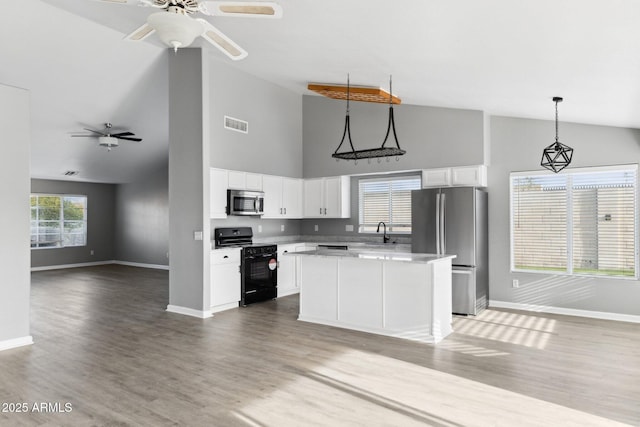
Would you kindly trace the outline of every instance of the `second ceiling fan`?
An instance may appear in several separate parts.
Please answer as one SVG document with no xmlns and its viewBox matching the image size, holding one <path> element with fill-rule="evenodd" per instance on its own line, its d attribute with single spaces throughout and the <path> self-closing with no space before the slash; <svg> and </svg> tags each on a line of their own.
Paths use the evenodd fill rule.
<svg viewBox="0 0 640 427">
<path fill-rule="evenodd" d="M 152 14 L 147 18 L 147 22 L 125 37 L 126 39 L 140 42 L 156 32 L 163 42 L 177 51 L 177 49 L 189 46 L 197 37 L 201 37 L 213 45 L 234 61 L 245 58 L 248 54 L 245 50 L 224 34 L 205 19 L 191 17 L 197 13 L 212 16 L 255 17 L 260 18 L 279 18 L 283 15 L 281 6 L 274 2 L 238 1 L 169 0 L 100 0 L 111 3 L 134 4 L 163 10 Z"/>
</svg>

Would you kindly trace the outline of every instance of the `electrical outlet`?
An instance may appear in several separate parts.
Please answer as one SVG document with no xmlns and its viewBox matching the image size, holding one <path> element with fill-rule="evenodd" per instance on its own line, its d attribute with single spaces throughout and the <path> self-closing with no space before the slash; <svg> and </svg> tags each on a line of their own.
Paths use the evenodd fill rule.
<svg viewBox="0 0 640 427">
<path fill-rule="evenodd" d="M 258 225 L 258 232 L 261 233 L 262 233 L 262 225 Z"/>
<path fill-rule="evenodd" d="M 90 255 L 93 256 L 94 254 L 94 250 L 90 250 Z"/>
<path fill-rule="evenodd" d="M 285 230 L 285 225 L 283 224 L 281 224 L 281 232 L 284 232 Z"/>
<path fill-rule="evenodd" d="M 354 230 L 354 225 L 352 224 L 347 224 L 345 227 L 345 231 L 349 232 L 353 232 Z"/>
<path fill-rule="evenodd" d="M 519 280 L 517 279 L 513 279 L 512 282 L 512 287 L 515 288 L 519 288 Z"/>
<path fill-rule="evenodd" d="M 316 225 L 318 224 L 314 225 L 314 231 L 316 231 L 316 233 L 319 229 L 318 225 Z"/>
</svg>

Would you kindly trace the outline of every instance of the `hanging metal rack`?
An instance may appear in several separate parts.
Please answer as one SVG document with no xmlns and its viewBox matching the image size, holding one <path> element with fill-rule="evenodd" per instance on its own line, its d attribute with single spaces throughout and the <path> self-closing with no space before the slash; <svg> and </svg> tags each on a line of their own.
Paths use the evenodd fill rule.
<svg viewBox="0 0 640 427">
<path fill-rule="evenodd" d="M 345 125 L 342 138 L 340 143 L 335 151 L 332 155 L 332 158 L 357 161 L 361 159 L 365 159 L 389 157 L 397 157 L 405 154 L 407 152 L 400 148 L 395 127 L 393 107 L 392 83 L 392 79 L 390 75 L 389 115 L 387 131 L 381 147 L 359 150 L 355 150 L 351 137 L 350 128 L 350 116 L 349 112 L 350 92 L 350 84 L 348 75 L 347 84 L 347 95 L 346 99 L 347 103 L 345 121 Z M 338 152 L 344 143 L 347 136 L 351 151 Z M 391 133 L 392 130 L 396 146 L 385 147 Z"/>
</svg>

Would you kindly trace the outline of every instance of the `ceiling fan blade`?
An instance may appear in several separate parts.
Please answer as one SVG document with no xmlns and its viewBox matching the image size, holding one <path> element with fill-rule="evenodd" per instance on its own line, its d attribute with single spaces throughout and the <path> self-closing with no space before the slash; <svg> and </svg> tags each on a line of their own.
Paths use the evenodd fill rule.
<svg viewBox="0 0 640 427">
<path fill-rule="evenodd" d="M 199 3 L 201 12 L 208 15 L 217 16 L 255 17 L 260 18 L 282 18 L 283 8 L 278 4 L 274 2 L 240 1 L 205 1 Z"/>
<path fill-rule="evenodd" d="M 133 136 L 136 134 L 127 131 L 126 132 L 112 133 L 110 136 L 118 138 L 118 137 L 125 136 Z"/>
<path fill-rule="evenodd" d="M 98 135 L 88 134 L 81 134 L 77 133 L 75 134 L 70 134 L 71 137 L 95 137 Z"/>
<path fill-rule="evenodd" d="M 131 33 L 124 37 L 124 39 L 134 41 L 140 41 L 145 39 L 156 31 L 156 30 L 147 23 L 145 23 Z"/>
<path fill-rule="evenodd" d="M 197 20 L 203 24 L 204 31 L 201 35 L 203 38 L 216 47 L 227 56 L 233 60 L 241 60 L 248 56 L 247 52 L 211 24 L 206 20 L 198 18 Z"/>
<path fill-rule="evenodd" d="M 110 135 L 113 137 L 122 140 L 134 141 L 139 142 L 143 140 L 140 138 L 133 138 L 124 136 L 120 136 Z"/>
<path fill-rule="evenodd" d="M 97 135 L 101 136 L 105 136 L 107 135 L 103 133 L 92 129 L 86 128 L 82 128 L 85 130 Z"/>
</svg>

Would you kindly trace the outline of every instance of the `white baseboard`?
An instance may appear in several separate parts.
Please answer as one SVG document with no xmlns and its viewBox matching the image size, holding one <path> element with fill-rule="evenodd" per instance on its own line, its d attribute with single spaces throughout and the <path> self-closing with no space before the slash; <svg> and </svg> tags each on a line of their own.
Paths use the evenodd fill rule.
<svg viewBox="0 0 640 427">
<path fill-rule="evenodd" d="M 489 307 L 500 308 L 504 308 L 520 310 L 574 316 L 600 319 L 607 320 L 621 321 L 635 323 L 640 323 L 640 316 L 606 312 L 572 309 L 559 307 L 528 304 L 507 302 L 503 301 L 489 300 Z"/>
<path fill-rule="evenodd" d="M 186 315 L 203 319 L 213 317 L 211 310 L 196 310 L 191 308 L 179 306 L 172 305 L 168 305 L 166 311 L 179 314 Z"/>
<path fill-rule="evenodd" d="M 113 264 L 116 262 L 113 260 L 109 260 L 105 261 L 93 262 L 85 263 L 65 264 L 59 265 L 55 265 L 35 267 L 31 267 L 31 271 L 40 271 L 62 269 L 75 268 L 96 266 Z"/>
<path fill-rule="evenodd" d="M 154 269 L 169 270 L 169 265 L 153 264 L 139 263 L 123 261 L 114 261 L 113 263 L 120 265 L 130 266 L 134 267 L 147 268 Z"/>
<path fill-rule="evenodd" d="M 41 271 L 61 269 L 75 268 L 96 266 L 105 265 L 110 265 L 114 264 L 137 267 L 144 268 L 156 269 L 169 270 L 169 265 L 152 264 L 138 263 L 123 261 L 113 260 L 108 260 L 106 261 L 93 262 L 85 263 L 65 264 L 59 265 L 55 265 L 35 267 L 31 267 L 31 271 Z"/>
<path fill-rule="evenodd" d="M 238 308 L 239 304 L 236 300 L 236 302 L 214 306 L 212 307 L 211 312 L 211 313 L 215 313 L 231 309 Z"/>
<path fill-rule="evenodd" d="M 27 336 L 18 338 L 0 341 L 0 351 L 2 351 L 10 349 L 33 344 L 33 340 L 32 336 Z"/>
<path fill-rule="evenodd" d="M 278 298 L 296 294 L 299 294 L 300 291 L 299 288 L 296 288 L 285 290 L 284 291 L 278 288 L 277 292 L 278 292 L 277 298 L 278 296 Z"/>
</svg>

